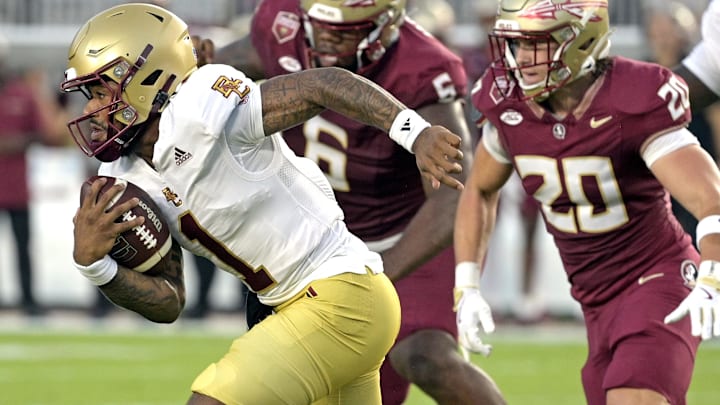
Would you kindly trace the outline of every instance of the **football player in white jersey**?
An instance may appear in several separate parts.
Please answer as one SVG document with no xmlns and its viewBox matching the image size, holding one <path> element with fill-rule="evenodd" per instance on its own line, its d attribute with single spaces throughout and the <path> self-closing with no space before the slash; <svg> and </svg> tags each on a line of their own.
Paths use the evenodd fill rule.
<svg viewBox="0 0 720 405">
<path fill-rule="evenodd" d="M 345 70 L 335 68 L 317 69 L 276 77 L 258 85 L 230 66 L 211 64 L 199 67 L 186 24 L 172 13 L 155 6 L 140 3 L 119 5 L 94 16 L 78 31 L 71 45 L 63 90 L 80 90 L 89 98 L 82 115 L 67 124 L 80 148 L 88 155 L 103 161 L 98 174 L 124 178 L 146 190 L 160 208 L 175 242 L 172 257 L 145 274 L 126 269 L 107 256 L 117 235 L 142 223 L 142 218 L 115 224 L 114 219 L 138 202 L 134 199 L 104 211 L 120 187 L 98 196 L 104 181 L 95 181 L 74 217 L 74 258 L 77 269 L 116 303 L 156 322 L 173 322 L 183 309 L 185 292 L 179 246 L 211 259 L 218 267 L 238 276 L 278 313 L 235 340 L 228 353 L 195 378 L 188 404 L 302 404 L 320 400 L 332 404 L 380 404 L 379 367 L 398 333 L 400 313 L 397 293 L 383 272 L 382 259 L 347 229 L 329 183 L 317 165 L 292 153 L 279 135 L 270 135 L 299 123 L 328 108 L 387 131 L 392 139 L 415 153 L 419 168 L 437 186 L 463 187 L 452 175 L 460 170 L 460 138 L 443 127 L 432 126 L 381 88 Z"/>
<path fill-rule="evenodd" d="M 720 1 L 712 0 L 703 15 L 702 20 L 702 39 L 691 52 L 674 71 L 686 81 L 690 88 L 690 100 L 693 110 L 700 110 L 717 101 L 720 97 Z"/>
</svg>

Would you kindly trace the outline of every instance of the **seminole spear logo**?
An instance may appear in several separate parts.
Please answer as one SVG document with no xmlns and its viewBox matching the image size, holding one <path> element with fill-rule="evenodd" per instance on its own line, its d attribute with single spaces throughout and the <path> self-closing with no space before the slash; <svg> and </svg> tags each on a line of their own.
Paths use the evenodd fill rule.
<svg viewBox="0 0 720 405">
<path fill-rule="evenodd" d="M 547 19 L 557 19 L 556 12 L 563 11 L 580 18 L 585 17 L 586 13 L 585 9 L 594 10 L 598 8 L 607 8 L 607 3 L 603 1 L 585 1 L 575 2 L 568 0 L 563 3 L 554 3 L 550 0 L 544 0 L 521 12 L 519 16 L 524 18 Z M 594 22 L 602 19 L 593 13 L 589 20 Z"/>
<path fill-rule="evenodd" d="M 375 0 L 347 0 L 343 3 L 342 7 L 371 7 L 376 5 L 376 4 Z"/>
</svg>

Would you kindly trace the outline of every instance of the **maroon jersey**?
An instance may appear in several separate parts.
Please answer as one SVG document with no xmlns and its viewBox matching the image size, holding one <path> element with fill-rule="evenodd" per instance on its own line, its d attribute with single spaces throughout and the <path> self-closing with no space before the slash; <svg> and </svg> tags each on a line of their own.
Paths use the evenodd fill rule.
<svg viewBox="0 0 720 405">
<path fill-rule="evenodd" d="M 655 178 L 642 159 L 640 152 L 645 142 L 657 134 L 684 127 L 690 122 L 690 112 L 686 102 L 685 84 L 668 70 L 659 66 L 617 57 L 613 59 L 610 67 L 592 86 L 575 112 L 560 120 L 533 102 L 520 102 L 513 98 L 502 98 L 489 69 L 472 97 L 473 105 L 497 128 L 500 142 L 522 180 L 523 187 L 541 206 L 547 229 L 553 236 L 572 287 L 573 296 L 581 303 L 590 306 L 605 302 L 633 283 L 649 267 L 664 260 L 676 260 L 692 242 L 671 213 L 669 194 Z"/>
<path fill-rule="evenodd" d="M 376 241 L 401 232 L 425 201 L 421 178 L 413 155 L 391 140 L 385 132 L 349 119 L 331 111 L 326 111 L 303 124 L 283 133 L 285 140 L 296 153 L 316 161 L 326 174 L 344 211 L 349 229 L 365 241 Z M 362 71 L 362 75 L 386 89 L 409 107 L 415 109 L 440 102 L 449 102 L 465 96 L 467 79 L 460 59 L 409 19 L 400 29 L 400 39 L 389 49 L 380 62 Z M 298 0 L 273 0 L 261 2 L 255 13 L 251 29 L 253 45 L 259 53 L 267 78 L 308 68 L 307 49 Z"/>
</svg>

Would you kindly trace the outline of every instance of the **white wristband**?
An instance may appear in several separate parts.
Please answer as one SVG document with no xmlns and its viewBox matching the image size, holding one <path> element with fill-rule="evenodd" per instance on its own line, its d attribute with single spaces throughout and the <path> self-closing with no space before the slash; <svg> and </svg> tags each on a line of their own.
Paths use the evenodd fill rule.
<svg viewBox="0 0 720 405">
<path fill-rule="evenodd" d="M 416 112 L 410 109 L 407 109 L 400 112 L 395 118 L 389 132 L 389 137 L 411 153 L 413 154 L 412 147 L 419 134 L 425 129 L 432 126 Z"/>
<path fill-rule="evenodd" d="M 696 229 L 696 245 L 699 251 L 700 247 L 700 243 L 701 239 L 710 234 L 720 234 L 720 215 L 710 215 L 701 219 L 698 223 Z"/>
<path fill-rule="evenodd" d="M 475 262 L 465 261 L 457 264 L 455 268 L 455 288 L 479 288 L 481 271 L 479 265 Z"/>
<path fill-rule="evenodd" d="M 109 255 L 105 255 L 103 258 L 87 266 L 85 266 L 74 263 L 76 267 L 82 275 L 89 279 L 94 285 L 101 286 L 107 284 L 114 278 L 118 271 L 118 265 L 116 261 L 112 259 Z"/>
</svg>

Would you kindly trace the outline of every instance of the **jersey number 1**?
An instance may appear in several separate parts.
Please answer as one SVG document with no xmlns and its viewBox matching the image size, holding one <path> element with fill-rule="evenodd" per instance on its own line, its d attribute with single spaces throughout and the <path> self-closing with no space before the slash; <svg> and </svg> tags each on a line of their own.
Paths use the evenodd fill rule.
<svg viewBox="0 0 720 405">
<path fill-rule="evenodd" d="M 187 238 L 200 244 L 215 255 L 217 258 L 230 267 L 243 277 L 247 284 L 256 292 L 261 291 L 273 285 L 275 282 L 271 277 L 264 266 L 253 268 L 240 258 L 236 256 L 224 245 L 211 236 L 206 230 L 199 225 L 195 217 L 189 212 L 185 212 L 180 217 L 180 230 Z"/>
</svg>

